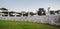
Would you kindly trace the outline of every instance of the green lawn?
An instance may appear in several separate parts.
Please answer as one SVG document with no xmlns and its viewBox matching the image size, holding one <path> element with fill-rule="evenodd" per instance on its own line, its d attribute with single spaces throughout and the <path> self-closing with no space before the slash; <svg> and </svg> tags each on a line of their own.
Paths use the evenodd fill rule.
<svg viewBox="0 0 60 29">
<path fill-rule="evenodd" d="M 45 24 L 41 24 L 29 22 L 21 22 L 9 21 L 4 21 L 0 20 L 0 29 L 60 29 L 59 27 L 50 25 Z"/>
</svg>

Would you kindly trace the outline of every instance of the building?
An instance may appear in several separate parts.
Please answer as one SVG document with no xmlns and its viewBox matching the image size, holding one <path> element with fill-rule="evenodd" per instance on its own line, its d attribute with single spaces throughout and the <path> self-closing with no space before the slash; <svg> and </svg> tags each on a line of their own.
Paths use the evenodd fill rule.
<svg viewBox="0 0 60 29">
<path fill-rule="evenodd" d="M 18 16 L 21 16 L 21 13 L 12 11 L 8 11 L 8 9 L 4 8 L 0 8 L 0 16 L 9 16 L 7 17 L 12 16 L 10 17 L 16 16 L 14 17 Z"/>
</svg>

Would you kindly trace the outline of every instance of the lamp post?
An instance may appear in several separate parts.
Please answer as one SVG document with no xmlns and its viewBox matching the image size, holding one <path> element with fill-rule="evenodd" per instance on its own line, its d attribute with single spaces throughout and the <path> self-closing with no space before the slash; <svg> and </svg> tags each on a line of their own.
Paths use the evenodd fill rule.
<svg viewBox="0 0 60 29">
<path fill-rule="evenodd" d="M 48 7 L 47 11 L 48 9 L 48 14 L 47 12 L 48 16 L 50 14 L 49 9 L 50 11 L 50 7 Z"/>
<path fill-rule="evenodd" d="M 9 16 L 9 10 L 8 12 L 8 18 Z"/>
</svg>

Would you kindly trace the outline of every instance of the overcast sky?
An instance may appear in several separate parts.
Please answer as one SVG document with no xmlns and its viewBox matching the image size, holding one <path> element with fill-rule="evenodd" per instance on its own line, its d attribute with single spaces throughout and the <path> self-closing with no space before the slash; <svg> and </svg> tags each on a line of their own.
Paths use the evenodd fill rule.
<svg viewBox="0 0 60 29">
<path fill-rule="evenodd" d="M 2 7 L 6 8 L 10 11 L 14 11 L 18 12 L 23 11 L 28 11 L 28 12 L 30 11 L 37 12 L 35 11 L 39 9 L 37 8 L 44 8 L 45 10 L 49 7 L 51 7 L 50 11 L 51 10 L 56 10 L 60 9 L 60 0 L 0 0 L 0 9 Z"/>
</svg>

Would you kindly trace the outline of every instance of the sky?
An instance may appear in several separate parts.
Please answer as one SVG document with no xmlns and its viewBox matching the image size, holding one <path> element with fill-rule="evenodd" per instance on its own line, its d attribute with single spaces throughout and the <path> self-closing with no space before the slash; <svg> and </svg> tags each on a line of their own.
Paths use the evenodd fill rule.
<svg viewBox="0 0 60 29">
<path fill-rule="evenodd" d="M 14 11 L 19 12 L 24 11 L 29 12 L 33 12 L 31 11 L 35 12 L 39 9 L 37 8 L 44 8 L 46 11 L 49 6 L 50 8 L 50 10 L 60 10 L 60 0 L 0 0 L 0 8 L 3 8 L 1 7 L 6 8 L 10 11 Z"/>
</svg>

